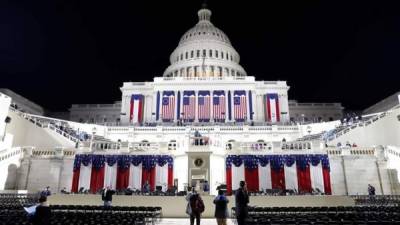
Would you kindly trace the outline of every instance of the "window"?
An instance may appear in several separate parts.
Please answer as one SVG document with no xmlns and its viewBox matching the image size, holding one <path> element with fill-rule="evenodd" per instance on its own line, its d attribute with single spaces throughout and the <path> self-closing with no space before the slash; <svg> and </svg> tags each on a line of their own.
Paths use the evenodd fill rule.
<svg viewBox="0 0 400 225">
<path fill-rule="evenodd" d="M 205 57 L 206 55 L 206 49 L 203 49 L 203 53 L 202 57 Z"/>
<path fill-rule="evenodd" d="M 194 51 L 192 49 L 191 54 L 191 58 L 195 57 L 194 56 Z"/>
<path fill-rule="evenodd" d="M 218 58 L 218 50 L 215 50 L 215 57 Z"/>
<path fill-rule="evenodd" d="M 228 61 L 228 52 L 226 52 L 226 58 Z"/>
<path fill-rule="evenodd" d="M 188 59 L 188 52 L 186 52 L 185 55 L 185 59 Z"/>
<path fill-rule="evenodd" d="M 233 58 L 231 54 L 230 56 L 230 60 L 233 61 Z"/>
<path fill-rule="evenodd" d="M 200 50 L 197 50 L 197 57 L 200 57 Z"/>
<path fill-rule="evenodd" d="M 210 48 L 209 53 L 209 57 L 212 57 L 212 50 Z"/>
</svg>

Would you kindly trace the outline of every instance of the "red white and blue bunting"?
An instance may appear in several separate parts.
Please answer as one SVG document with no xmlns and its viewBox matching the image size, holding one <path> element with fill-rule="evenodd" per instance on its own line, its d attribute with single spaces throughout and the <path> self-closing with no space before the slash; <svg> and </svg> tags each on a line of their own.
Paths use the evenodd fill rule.
<svg viewBox="0 0 400 225">
<path fill-rule="evenodd" d="M 173 158 L 168 155 L 105 155 L 79 154 L 75 156 L 72 185 L 71 192 L 77 192 L 81 188 L 88 190 L 93 193 L 105 187 L 109 187 L 113 189 L 124 189 L 128 187 L 135 188 L 141 190 L 143 185 L 147 181 L 150 185 L 150 189 L 153 191 L 156 185 L 162 186 L 163 190 L 165 190 L 173 185 Z"/>
<path fill-rule="evenodd" d="M 306 155 L 229 155 L 226 159 L 226 177 L 228 193 L 232 193 L 232 190 L 236 190 L 239 186 L 239 182 L 242 180 L 246 181 L 249 191 L 256 192 L 268 189 L 294 189 L 302 193 L 310 193 L 314 189 L 318 189 L 326 194 L 331 194 L 330 171 L 328 155 L 320 154 Z"/>
</svg>

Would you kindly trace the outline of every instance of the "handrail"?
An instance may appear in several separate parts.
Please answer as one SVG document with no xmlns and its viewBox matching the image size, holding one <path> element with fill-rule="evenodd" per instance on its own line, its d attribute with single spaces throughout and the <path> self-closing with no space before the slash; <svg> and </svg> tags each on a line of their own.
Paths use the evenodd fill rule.
<svg viewBox="0 0 400 225">
<path fill-rule="evenodd" d="M 375 123 L 375 122 L 380 120 L 391 114 L 394 109 L 400 108 L 400 105 L 397 105 L 386 111 L 379 113 L 371 114 L 366 116 L 369 116 L 374 115 L 367 120 L 362 120 L 352 124 L 346 126 L 344 129 L 342 126 L 340 131 L 335 133 L 329 140 L 330 141 L 332 141 L 337 138 L 349 132 L 354 129 L 359 129 L 359 127 L 363 127 L 368 126 L 371 124 Z"/>
<path fill-rule="evenodd" d="M 34 119 L 39 118 L 48 120 L 53 121 L 64 121 L 69 123 L 70 121 L 61 120 L 49 118 L 50 117 L 45 117 L 27 113 L 24 113 L 15 109 L 11 107 L 9 108 L 11 109 L 23 118 L 31 122 L 37 126 L 43 128 L 47 128 L 74 142 L 78 142 L 80 140 L 63 131 L 57 128 L 53 125 L 49 123 L 45 124 L 41 123 L 43 121 L 38 121 Z"/>
</svg>

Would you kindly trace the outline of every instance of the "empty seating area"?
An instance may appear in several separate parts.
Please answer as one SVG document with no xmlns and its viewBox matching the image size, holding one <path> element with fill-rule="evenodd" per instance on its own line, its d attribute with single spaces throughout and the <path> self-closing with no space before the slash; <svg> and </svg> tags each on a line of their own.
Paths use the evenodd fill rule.
<svg viewBox="0 0 400 225">
<path fill-rule="evenodd" d="M 292 225 L 304 225 L 308 224 L 329 225 L 339 224 L 348 225 L 370 225 L 400 224 L 400 206 L 355 206 L 345 207 L 340 207 L 251 207 L 249 210 L 249 218 L 246 225 L 277 225 L 281 224 Z M 232 211 L 232 216 L 235 216 L 235 209 L 233 206 Z"/>
<path fill-rule="evenodd" d="M 116 224 L 120 225 L 127 224 L 139 224 L 143 225 L 150 224 L 154 225 L 158 223 L 162 215 L 162 207 L 146 207 L 124 206 L 113 206 L 110 208 L 105 208 L 102 206 L 76 205 L 50 205 L 52 212 L 51 224 L 56 225 L 70 224 L 79 225 L 103 225 Z M 29 223 L 27 214 L 23 208 L 23 206 L 29 206 L 34 205 L 37 201 L 37 195 L 9 194 L 0 194 L 0 225 L 6 225 L 15 224 L 28 225 Z"/>
<path fill-rule="evenodd" d="M 372 196 L 366 195 L 354 195 L 356 196 L 351 196 L 354 200 L 356 205 L 362 206 L 375 205 L 381 205 L 386 206 L 384 205 L 393 206 L 400 205 L 400 195 L 376 195 Z"/>
</svg>

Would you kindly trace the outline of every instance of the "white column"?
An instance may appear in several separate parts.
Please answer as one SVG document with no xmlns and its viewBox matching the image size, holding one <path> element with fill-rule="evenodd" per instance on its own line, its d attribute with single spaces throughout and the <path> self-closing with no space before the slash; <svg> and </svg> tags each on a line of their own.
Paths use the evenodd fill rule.
<svg viewBox="0 0 400 225">
<path fill-rule="evenodd" d="M 244 181 L 245 180 L 244 169 L 245 171 L 244 164 L 243 162 L 241 165 L 242 166 L 236 167 L 236 166 L 232 164 L 231 170 L 232 172 L 232 190 L 236 190 L 240 187 L 239 186 L 240 181 Z"/>
<path fill-rule="evenodd" d="M 250 122 L 250 114 L 251 116 L 250 107 L 250 101 L 249 94 L 249 90 L 247 90 L 245 91 L 246 95 L 246 110 L 247 110 L 246 114 L 247 122 Z M 253 98 L 252 99 L 253 101 Z"/>
<path fill-rule="evenodd" d="M 213 90 L 210 90 L 210 122 L 213 122 L 214 121 L 213 117 L 214 119 L 213 112 Z"/>
<path fill-rule="evenodd" d="M 252 103 L 253 117 L 253 121 L 257 121 L 257 119 L 256 119 L 258 115 L 257 109 L 259 105 L 255 103 L 257 103 L 257 97 L 255 89 L 253 92 L 252 90 Z"/>
<path fill-rule="evenodd" d="M 286 164 L 284 165 L 285 183 L 286 189 L 294 189 L 298 190 L 298 186 L 297 171 L 297 167 L 295 162 L 291 167 L 286 166 Z"/>
<path fill-rule="evenodd" d="M 180 103 L 179 103 L 181 107 L 180 108 L 180 116 L 182 116 L 183 108 L 183 94 L 184 90 L 180 90 L 181 94 Z"/>
<path fill-rule="evenodd" d="M 314 166 L 310 164 L 310 171 L 311 185 L 313 189 L 319 188 L 317 189 L 321 190 L 324 194 L 325 191 L 324 188 L 323 171 L 322 167 L 322 163 L 320 163 L 316 166 Z"/>
<path fill-rule="evenodd" d="M 178 91 L 175 91 L 175 100 L 174 115 L 174 121 L 175 123 L 178 119 L 177 110 L 179 102 L 178 101 Z"/>
<path fill-rule="evenodd" d="M 259 179 L 259 190 L 261 190 L 272 189 L 271 172 L 270 163 L 263 167 L 259 165 L 258 167 Z"/>
<path fill-rule="evenodd" d="M 195 93 L 196 97 L 195 95 L 195 120 L 193 121 L 198 122 L 198 90 L 196 90 Z"/>
<path fill-rule="evenodd" d="M 129 181 L 129 186 L 136 189 L 141 190 L 142 185 L 141 181 L 142 177 L 142 164 L 140 164 L 137 166 L 130 165 Z"/>
<path fill-rule="evenodd" d="M 156 122 L 157 114 L 156 116 L 157 112 L 157 95 L 158 91 L 155 91 L 153 95 L 154 97 L 153 107 L 152 112 L 156 113 L 153 115 L 152 116 L 152 117 L 156 123 L 157 121 Z M 160 93 L 160 103 L 161 105 L 162 94 L 161 90 Z M 158 112 L 160 115 L 161 108 L 160 111 Z M 159 120 L 161 119 L 159 116 Z"/>
<path fill-rule="evenodd" d="M 229 116 L 228 118 L 229 113 L 229 109 L 228 98 L 228 90 L 223 90 L 225 91 L 224 95 L 225 93 L 225 107 L 226 105 L 225 114 L 225 122 L 228 122 L 229 120 Z"/>
<path fill-rule="evenodd" d="M 82 187 L 86 190 L 90 189 L 91 172 L 92 166 L 90 163 L 88 166 L 84 166 L 83 163 L 80 168 L 80 174 L 79 179 L 78 190 Z"/>
<path fill-rule="evenodd" d="M 234 106 L 234 91 L 231 91 L 231 121 L 235 121 Z"/>
</svg>

